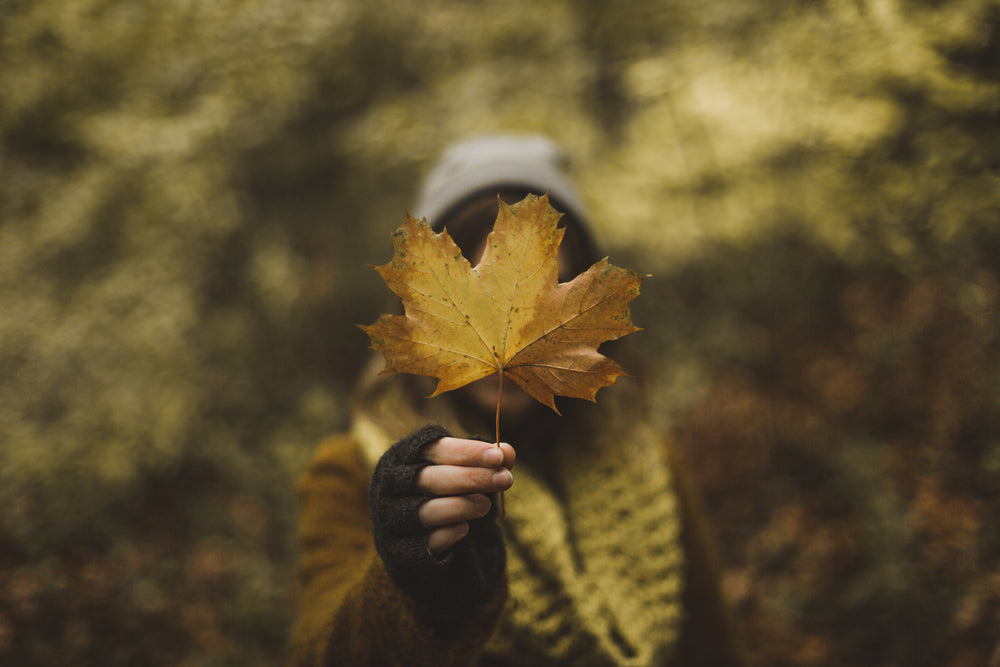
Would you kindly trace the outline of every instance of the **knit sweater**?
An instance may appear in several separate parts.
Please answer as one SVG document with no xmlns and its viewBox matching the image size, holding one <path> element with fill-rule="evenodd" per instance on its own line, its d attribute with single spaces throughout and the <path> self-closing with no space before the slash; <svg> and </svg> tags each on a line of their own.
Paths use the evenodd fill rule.
<svg viewBox="0 0 1000 667">
<path fill-rule="evenodd" d="M 410 546 L 410 536 L 389 543 L 378 535 L 385 529 L 372 479 L 380 460 L 422 443 L 393 440 L 428 418 L 447 425 L 447 432 L 467 437 L 469 422 L 456 417 L 446 401 L 432 402 L 438 410 L 414 410 L 399 390 L 389 383 L 357 416 L 352 432 L 323 442 L 299 484 L 301 536 L 299 611 L 290 648 L 293 665 L 394 665 L 595 665 L 738 664 L 717 584 L 717 566 L 703 514 L 675 450 L 636 414 L 627 391 L 607 398 L 604 408 L 557 427 L 544 468 L 535 468 L 523 454 L 515 471 L 516 485 L 508 494 L 508 517 L 499 521 L 494 515 L 472 522 L 469 535 L 441 560 Z M 407 527 L 395 532 L 407 536 L 419 534 Z M 376 470 L 375 488 L 385 487 Z M 458 585 L 450 577 L 466 577 Z"/>
</svg>

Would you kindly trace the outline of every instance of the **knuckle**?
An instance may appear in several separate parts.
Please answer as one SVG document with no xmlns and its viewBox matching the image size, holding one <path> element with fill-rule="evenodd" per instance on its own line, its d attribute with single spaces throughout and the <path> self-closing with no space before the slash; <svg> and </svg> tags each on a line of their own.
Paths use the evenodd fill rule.
<svg viewBox="0 0 1000 667">
<path fill-rule="evenodd" d="M 470 440 L 465 440 L 462 450 L 462 459 L 468 464 L 473 464 L 478 461 L 484 448 L 482 442 Z"/>
<path fill-rule="evenodd" d="M 427 466 L 422 469 L 419 472 L 416 479 L 416 485 L 418 490 L 425 493 L 430 492 L 435 476 L 434 466 Z"/>
<path fill-rule="evenodd" d="M 464 480 L 465 490 L 470 491 L 477 491 L 481 490 L 486 486 L 488 481 L 484 470 L 479 468 L 468 468 L 464 474 Z"/>
<path fill-rule="evenodd" d="M 440 448 L 441 438 L 426 447 L 423 451 L 423 455 L 427 460 L 434 461 Z"/>
<path fill-rule="evenodd" d="M 439 527 L 432 531 L 428 537 L 428 547 L 432 553 L 436 554 L 448 549 L 464 537 L 467 531 L 467 524 L 461 523 Z"/>
<path fill-rule="evenodd" d="M 448 541 L 448 536 L 444 530 L 440 529 L 436 529 L 429 534 L 427 542 L 429 550 L 433 553 L 438 553 L 452 545 Z"/>
<path fill-rule="evenodd" d="M 441 464 L 446 463 L 451 456 L 455 446 L 456 439 L 449 436 L 444 436 L 435 441 L 424 450 L 424 457 L 434 464 Z"/>
<path fill-rule="evenodd" d="M 423 504 L 418 511 L 418 517 L 422 525 L 428 528 L 435 528 L 446 525 L 478 518 L 484 516 L 490 510 L 490 502 L 484 495 L 475 494 L 470 496 L 450 496 L 430 499 Z"/>
<path fill-rule="evenodd" d="M 430 499 L 423 503 L 418 510 L 418 518 L 422 525 L 426 527 L 430 527 L 437 524 L 436 518 L 439 513 L 439 509 L 437 503 L 437 499 Z"/>
</svg>

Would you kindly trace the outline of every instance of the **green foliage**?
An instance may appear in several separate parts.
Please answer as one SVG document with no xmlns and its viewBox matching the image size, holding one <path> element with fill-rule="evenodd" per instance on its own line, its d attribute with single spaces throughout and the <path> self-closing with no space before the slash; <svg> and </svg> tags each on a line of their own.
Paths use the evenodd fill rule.
<svg viewBox="0 0 1000 667">
<path fill-rule="evenodd" d="M 859 622 L 854 609 L 882 619 L 916 603 L 906 617 L 931 642 L 933 623 L 945 622 L 972 663 L 994 651 L 980 627 L 1000 596 L 977 592 L 1000 568 L 1000 545 L 967 522 L 941 538 L 930 519 L 956 507 L 984 524 L 998 469 L 997 301 L 1000 5 L 991 0 L 659 3 L 234 1 L 141 3 L 106 0 L 14 1 L 0 5 L 0 618 L 0 661 L 27 664 L 270 664 L 278 661 L 291 607 L 294 519 L 293 480 L 321 436 L 346 425 L 350 390 L 367 343 L 352 323 L 373 321 L 386 297 L 367 267 L 384 257 L 421 172 L 449 141 L 476 131 L 506 129 L 547 132 L 568 148 L 596 219 L 598 238 L 621 263 L 656 274 L 641 314 L 647 348 L 660 360 L 654 400 L 670 418 L 694 420 L 721 400 L 775 410 L 782 455 L 744 443 L 725 421 L 703 432 L 705 477 L 720 524 L 743 526 L 722 536 L 731 550 L 787 538 L 774 524 L 814 527 L 831 516 L 808 502 L 842 501 L 870 532 L 844 532 L 859 545 L 831 608 L 773 560 L 731 561 L 728 582 L 746 586 L 741 621 L 764 635 L 751 648 L 763 660 L 857 665 L 875 644 L 885 662 L 929 660 L 905 628 Z M 726 486 L 712 486 L 711 463 L 753 456 L 747 479 L 776 479 L 777 495 L 747 493 L 761 513 L 745 516 L 723 502 Z M 880 467 L 913 451 L 944 466 L 923 462 L 901 478 Z M 949 571 L 952 545 L 973 545 L 975 561 Z M 769 615 L 758 604 L 781 585 L 789 606 Z M 790 470 L 821 470 L 823 485 L 795 484 Z M 946 545 L 942 561 L 915 556 L 923 544 Z M 766 402 L 791 392 L 805 415 Z M 799 418 L 843 437 L 793 428 Z M 896 593 L 927 582 L 930 598 Z M 797 468 L 773 467 L 796 459 L 820 463 Z M 897 583 L 880 584 L 899 564 Z"/>
</svg>

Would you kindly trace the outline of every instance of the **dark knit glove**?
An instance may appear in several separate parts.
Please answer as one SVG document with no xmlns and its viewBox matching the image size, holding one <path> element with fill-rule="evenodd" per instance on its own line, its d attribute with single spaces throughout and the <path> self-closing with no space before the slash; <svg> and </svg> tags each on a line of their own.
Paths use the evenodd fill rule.
<svg viewBox="0 0 1000 667">
<path fill-rule="evenodd" d="M 495 520 L 496 507 L 485 517 L 469 522 L 469 533 L 443 555 L 435 556 L 429 552 L 426 541 L 430 531 L 422 526 L 418 518 L 418 508 L 429 496 L 419 494 L 416 487 L 418 473 L 430 462 L 423 456 L 427 446 L 450 433 L 440 426 L 430 425 L 395 443 L 382 457 L 373 472 L 370 493 L 373 532 L 376 549 L 382 559 L 393 582 L 432 614 L 443 620 L 457 619 L 489 601 L 499 588 L 504 585 L 506 554 L 501 531 Z"/>
</svg>

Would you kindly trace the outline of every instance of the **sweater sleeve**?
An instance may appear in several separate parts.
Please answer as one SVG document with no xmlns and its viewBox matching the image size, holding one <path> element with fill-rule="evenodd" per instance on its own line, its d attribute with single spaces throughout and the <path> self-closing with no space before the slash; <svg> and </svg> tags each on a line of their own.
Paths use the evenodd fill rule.
<svg viewBox="0 0 1000 667">
<path fill-rule="evenodd" d="M 300 536 L 298 613 L 294 624 L 290 645 L 290 663 L 294 665 L 372 665 L 383 664 L 434 665 L 474 665 L 480 649 L 495 629 L 506 597 L 506 586 L 499 586 L 486 601 L 454 620 L 449 633 L 442 635 L 433 614 L 395 584 L 374 547 L 369 507 L 369 477 L 352 440 L 344 436 L 323 443 L 298 485 L 300 504 Z"/>
</svg>

